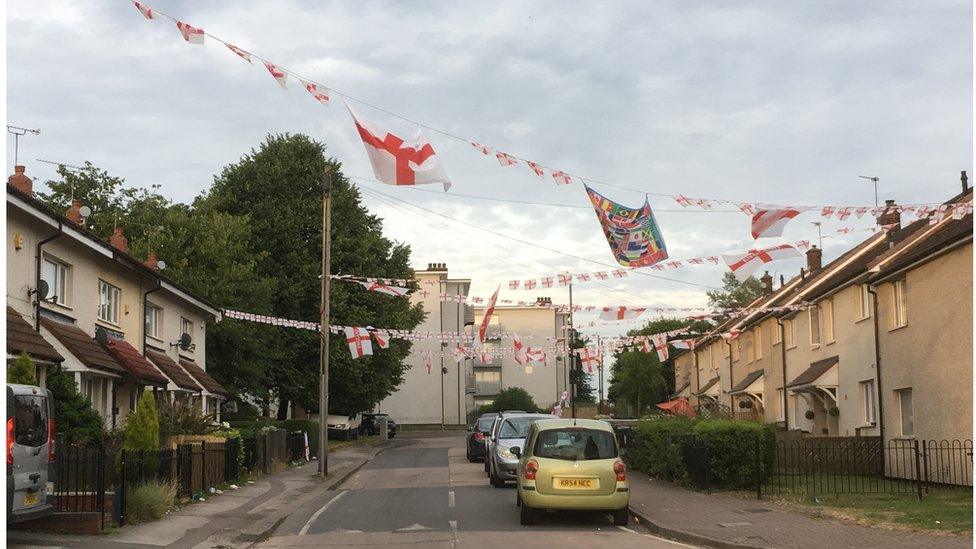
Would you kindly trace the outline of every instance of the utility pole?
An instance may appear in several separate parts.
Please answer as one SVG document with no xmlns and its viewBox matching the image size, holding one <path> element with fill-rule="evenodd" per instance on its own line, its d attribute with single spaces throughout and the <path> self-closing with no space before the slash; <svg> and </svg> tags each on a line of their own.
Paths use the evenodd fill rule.
<svg viewBox="0 0 976 549">
<path fill-rule="evenodd" d="M 331 186 L 331 167 L 327 166 L 323 177 L 322 266 L 321 301 L 320 332 L 320 350 L 321 368 L 319 398 L 319 473 L 324 479 L 328 474 L 328 436 L 327 429 L 329 365 L 330 321 L 330 288 L 331 216 L 330 200 Z"/>
<path fill-rule="evenodd" d="M 602 413 L 602 409 L 604 397 L 604 381 L 603 377 L 604 373 L 603 371 L 604 367 L 604 353 L 603 353 L 601 337 L 598 334 L 597 339 L 597 346 L 599 355 L 598 368 L 598 376 L 599 398 L 597 405 L 598 413 Z"/>
<path fill-rule="evenodd" d="M 577 390 L 575 378 L 576 370 L 576 358 L 577 356 L 571 346 L 575 340 L 575 332 L 573 322 L 573 285 L 570 281 L 569 288 L 569 307 L 570 313 L 569 318 L 570 322 L 569 337 L 569 341 L 567 344 L 570 348 L 570 352 L 569 357 L 570 361 L 569 368 L 570 368 L 568 377 L 570 385 L 570 392 L 572 417 L 576 419 L 576 394 Z"/>
<path fill-rule="evenodd" d="M 872 181 L 874 185 L 874 192 L 875 206 L 878 207 L 878 183 L 880 179 L 879 177 L 876 177 L 860 175 L 857 177 L 867 180 Z"/>
</svg>

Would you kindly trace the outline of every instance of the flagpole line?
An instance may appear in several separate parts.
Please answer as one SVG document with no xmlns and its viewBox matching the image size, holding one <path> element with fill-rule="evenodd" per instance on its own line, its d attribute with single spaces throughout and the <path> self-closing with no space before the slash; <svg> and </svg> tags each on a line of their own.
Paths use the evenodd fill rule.
<svg viewBox="0 0 976 549">
<path fill-rule="evenodd" d="M 266 64 L 272 64 L 277 69 L 284 73 L 314 85 L 324 88 L 345 99 L 352 100 L 360 104 L 452 139 L 470 144 L 474 141 L 397 113 L 353 96 L 333 87 L 304 76 L 250 51 L 241 49 L 249 55 Z M 552 171 L 558 171 L 582 181 L 588 181 L 592 183 L 614 187 L 642 194 L 673 199 L 675 194 L 656 193 L 586 177 L 573 172 L 569 172 L 547 165 L 532 161 L 536 166 Z M 200 29 L 204 35 L 226 46 L 232 45 L 227 41 L 204 30 Z M 152 8 L 154 14 L 167 18 L 175 23 L 181 21 L 170 15 Z M 926 206 L 942 203 L 936 202 L 924 203 L 904 204 L 901 206 Z M 504 153 L 509 156 L 524 163 L 531 162 L 527 159 L 510 153 Z M 704 200 L 719 202 L 748 202 L 709 198 Z M 815 206 L 782 206 L 816 209 L 824 205 Z M 842 206 L 854 208 L 859 206 Z"/>
</svg>

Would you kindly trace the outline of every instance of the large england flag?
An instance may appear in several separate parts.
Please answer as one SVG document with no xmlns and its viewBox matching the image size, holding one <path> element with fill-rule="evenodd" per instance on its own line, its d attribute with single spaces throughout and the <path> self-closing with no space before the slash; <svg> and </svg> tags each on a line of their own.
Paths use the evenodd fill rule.
<svg viewBox="0 0 976 549">
<path fill-rule="evenodd" d="M 355 327 L 345 327 L 343 330 L 353 359 L 360 358 L 366 355 L 372 355 L 371 335 L 365 328 Z"/>
<path fill-rule="evenodd" d="M 346 103 L 370 159 L 376 178 L 381 182 L 392 185 L 442 184 L 445 191 L 450 188 L 451 183 L 441 165 L 438 157 L 430 144 L 418 128 L 416 135 L 408 141 L 362 118 Z"/>
<path fill-rule="evenodd" d="M 786 224 L 792 219 L 801 213 L 801 209 L 791 208 L 783 209 L 761 209 L 752 215 L 752 221 L 751 234 L 754 239 L 769 237 L 780 237 Z"/>
<path fill-rule="evenodd" d="M 599 318 L 602 320 L 629 320 L 639 318 L 646 310 L 646 308 L 640 308 L 621 306 L 616 307 L 603 307 Z"/>
<path fill-rule="evenodd" d="M 492 317 L 500 288 L 500 284 L 491 297 L 484 311 L 483 318 L 479 328 L 479 342 L 484 342 L 486 337 L 488 327 Z"/>
<path fill-rule="evenodd" d="M 737 279 L 741 282 L 745 281 L 752 274 L 762 265 L 771 261 L 801 256 L 801 253 L 794 247 L 788 244 L 781 245 L 757 250 L 755 249 L 742 253 L 721 255 L 723 259 L 730 268 Z"/>
</svg>

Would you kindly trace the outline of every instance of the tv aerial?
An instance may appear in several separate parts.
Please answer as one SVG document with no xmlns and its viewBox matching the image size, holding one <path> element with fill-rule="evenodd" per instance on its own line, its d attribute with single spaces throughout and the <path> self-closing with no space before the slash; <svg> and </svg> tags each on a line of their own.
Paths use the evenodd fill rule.
<svg viewBox="0 0 976 549">
<path fill-rule="evenodd" d="M 38 136 L 41 130 L 38 128 L 34 129 L 30 129 L 11 125 L 7 125 L 7 132 L 15 136 L 15 165 L 19 165 L 19 137 L 26 135 L 28 132 Z"/>
</svg>

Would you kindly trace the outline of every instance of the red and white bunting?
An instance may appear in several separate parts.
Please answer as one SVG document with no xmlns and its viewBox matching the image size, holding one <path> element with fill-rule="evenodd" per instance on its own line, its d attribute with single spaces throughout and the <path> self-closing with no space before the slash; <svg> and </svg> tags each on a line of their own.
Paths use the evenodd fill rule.
<svg viewBox="0 0 976 549">
<path fill-rule="evenodd" d="M 520 282 L 519 280 L 510 280 L 508 286 L 509 290 L 514 290 L 518 289 Z"/>
<path fill-rule="evenodd" d="M 237 47 L 229 43 L 225 43 L 227 48 L 247 62 L 252 64 L 251 53 Z"/>
<path fill-rule="evenodd" d="M 491 153 L 491 149 L 484 145 L 476 142 L 470 142 L 470 143 L 473 147 L 481 152 L 485 155 L 489 155 Z"/>
<path fill-rule="evenodd" d="M 273 64 L 268 62 L 264 62 L 265 67 L 282 89 L 288 89 L 286 84 L 288 75 Z"/>
<path fill-rule="evenodd" d="M 514 157 L 498 150 L 495 155 L 499 162 L 500 166 L 511 166 L 517 164 L 518 160 Z"/>
<path fill-rule="evenodd" d="M 788 244 L 781 245 L 762 249 L 757 249 L 749 250 L 743 253 L 723 255 L 722 257 L 740 283 L 744 281 L 758 269 L 763 264 L 776 260 L 798 257 L 802 254 L 794 247 Z"/>
<path fill-rule="evenodd" d="M 536 163 L 531 161 L 525 161 L 528 166 L 537 176 L 542 177 L 544 176 L 544 171 L 542 167 Z"/>
<path fill-rule="evenodd" d="M 389 333 L 385 331 L 371 331 L 374 340 L 378 346 L 382 349 L 388 349 L 390 341 Z"/>
<path fill-rule="evenodd" d="M 751 234 L 754 239 L 771 237 L 780 237 L 786 224 L 800 213 L 800 210 L 789 208 L 787 209 L 759 209 L 752 217 L 752 230 Z"/>
<path fill-rule="evenodd" d="M 155 16 L 153 9 L 149 6 L 135 1 L 133 3 L 137 10 L 148 20 L 153 20 Z"/>
<path fill-rule="evenodd" d="M 392 286 L 378 282 L 371 282 L 355 281 L 358 283 L 368 290 L 368 291 L 380 293 L 396 297 L 405 297 L 411 289 L 400 287 Z"/>
<path fill-rule="evenodd" d="M 655 334 L 650 337 L 657 352 L 660 362 L 665 362 L 669 358 L 668 349 L 667 334 Z"/>
<path fill-rule="evenodd" d="M 637 308 L 624 306 L 619 306 L 614 308 L 608 307 L 604 307 L 599 317 L 602 320 L 629 320 L 639 318 L 646 310 L 646 308 L 640 307 Z"/>
<path fill-rule="evenodd" d="M 366 355 L 372 355 L 371 335 L 365 328 L 355 327 L 345 327 L 344 331 L 347 343 L 351 354 L 354 359 L 360 358 Z"/>
<path fill-rule="evenodd" d="M 678 340 L 674 340 L 670 342 L 672 346 L 678 349 L 683 349 L 690 350 L 694 348 L 694 339 L 680 339 Z"/>
<path fill-rule="evenodd" d="M 430 374 L 432 369 L 432 359 L 431 354 L 428 350 L 422 353 L 425 368 L 427 374 Z"/>
<path fill-rule="evenodd" d="M 176 25 L 183 37 L 185 41 L 194 44 L 203 45 L 205 33 L 203 29 L 199 29 L 181 21 L 176 21 Z"/>
<path fill-rule="evenodd" d="M 557 184 L 564 185 L 572 183 L 572 177 L 568 174 L 562 171 L 558 170 L 552 170 L 552 176 Z"/>
<path fill-rule="evenodd" d="M 596 346 L 592 348 L 588 346 L 577 350 L 577 353 L 580 357 L 581 361 L 586 367 L 588 373 L 593 373 L 593 364 L 600 362 L 599 350 Z"/>
<path fill-rule="evenodd" d="M 300 79 L 300 82 L 316 101 L 325 106 L 329 106 L 330 97 L 326 88 L 321 88 L 316 84 Z"/>
</svg>

